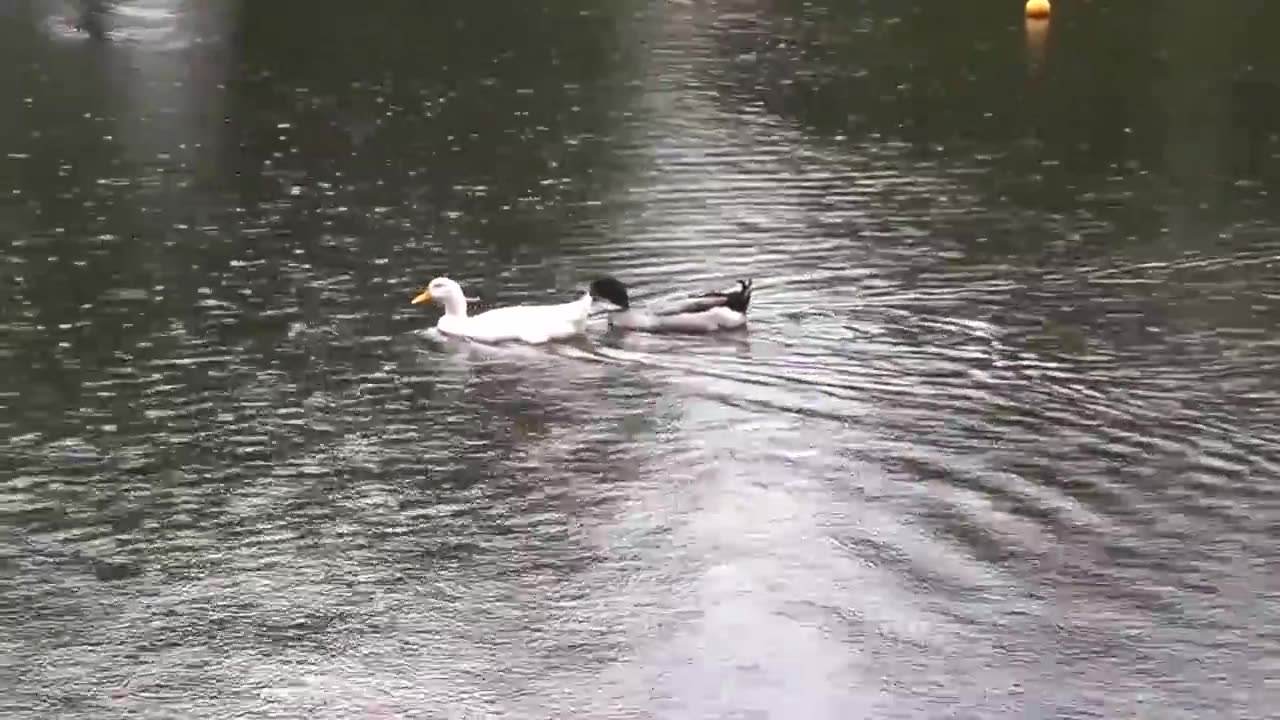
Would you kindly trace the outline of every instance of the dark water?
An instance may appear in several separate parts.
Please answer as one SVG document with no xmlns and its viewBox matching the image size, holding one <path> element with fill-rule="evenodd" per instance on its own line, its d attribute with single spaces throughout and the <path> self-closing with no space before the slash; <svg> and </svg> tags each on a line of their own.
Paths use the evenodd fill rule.
<svg viewBox="0 0 1280 720">
<path fill-rule="evenodd" d="M 1280 704 L 1280 201 L 1280 3 L 1060 2 L 1050 27 L 1024 27 L 1019 2 L 559 1 L 554 3 L 115 2 L 83 15 L 74 2 L 9 1 L 0 5 L 0 283 L 0 683 L 5 717 L 826 718 L 1264 718 Z M 646 338 L 605 333 L 565 347 L 482 349 L 431 338 L 436 311 L 407 304 L 426 279 L 448 273 L 489 305 L 569 297 L 597 273 L 619 274 L 646 300 L 756 278 L 752 329 L 729 338 Z"/>
</svg>

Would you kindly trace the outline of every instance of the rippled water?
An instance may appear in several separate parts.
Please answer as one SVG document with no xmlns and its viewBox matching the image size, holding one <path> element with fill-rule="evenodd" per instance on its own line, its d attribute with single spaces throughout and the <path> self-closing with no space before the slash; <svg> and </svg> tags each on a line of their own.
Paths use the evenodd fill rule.
<svg viewBox="0 0 1280 720">
<path fill-rule="evenodd" d="M 71 3 L 17 2 L 0 19 L 10 93 L 2 113 L 0 349 L 1 684 L 6 717 L 1184 717 L 1263 718 L 1280 700 L 1277 525 L 1280 521 L 1280 236 L 1277 62 L 1262 3 L 1221 11 L 1062 4 L 1049 29 L 1024 26 L 1015 3 L 591 2 L 374 6 L 140 0 L 108 4 L 91 26 Z M 448 273 L 489 305 L 568 297 L 601 273 L 619 274 L 644 301 L 756 278 L 750 330 L 721 338 L 627 336 L 596 326 L 586 340 L 552 348 L 482 348 L 428 334 L 437 312 L 407 302 L 429 277 Z"/>
</svg>

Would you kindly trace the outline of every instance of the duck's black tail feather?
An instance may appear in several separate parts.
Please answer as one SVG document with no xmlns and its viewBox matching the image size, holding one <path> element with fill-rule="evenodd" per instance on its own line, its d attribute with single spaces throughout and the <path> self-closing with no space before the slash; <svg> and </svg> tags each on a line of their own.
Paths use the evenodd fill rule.
<svg viewBox="0 0 1280 720">
<path fill-rule="evenodd" d="M 739 288 L 729 291 L 715 291 L 704 293 L 701 297 L 715 297 L 724 298 L 724 305 L 735 312 L 746 313 L 750 304 L 752 289 L 752 279 L 738 280 Z"/>
<path fill-rule="evenodd" d="M 752 280 L 749 278 L 745 280 L 739 280 L 739 289 L 730 292 L 726 294 L 726 303 L 728 307 L 736 312 L 746 313 L 750 303 L 752 291 Z"/>
</svg>

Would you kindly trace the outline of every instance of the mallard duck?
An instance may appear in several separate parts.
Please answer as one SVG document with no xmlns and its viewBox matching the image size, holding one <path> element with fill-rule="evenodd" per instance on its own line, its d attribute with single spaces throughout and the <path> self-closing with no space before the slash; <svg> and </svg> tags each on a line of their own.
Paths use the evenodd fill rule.
<svg viewBox="0 0 1280 720">
<path fill-rule="evenodd" d="M 610 326 L 626 329 L 651 332 L 710 332 L 740 328 L 746 324 L 752 289 L 751 279 L 738 281 L 739 288 L 728 291 L 712 291 L 651 309 L 632 307 L 626 285 L 614 277 L 605 277 L 592 281 L 589 292 L 595 297 L 613 304 L 618 310 L 609 312 Z"/>
<path fill-rule="evenodd" d="M 447 277 L 437 277 L 430 281 L 428 287 L 411 300 L 413 305 L 433 301 L 443 306 L 444 312 L 435 326 L 442 333 L 485 342 L 519 341 L 535 344 L 564 339 L 583 333 L 595 296 L 590 290 L 574 301 L 560 304 L 540 305 L 522 305 L 493 309 L 474 316 L 467 316 L 467 298 L 457 282 Z"/>
</svg>

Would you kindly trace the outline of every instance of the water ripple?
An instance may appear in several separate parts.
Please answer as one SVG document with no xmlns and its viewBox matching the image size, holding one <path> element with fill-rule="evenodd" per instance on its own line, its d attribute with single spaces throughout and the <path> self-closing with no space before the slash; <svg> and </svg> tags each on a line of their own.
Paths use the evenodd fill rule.
<svg viewBox="0 0 1280 720">
<path fill-rule="evenodd" d="M 69 138 L 123 128 L 73 165 L 64 144 L 29 135 L 24 105 L 9 136 L 24 167 L 56 169 L 18 188 L 31 211 L 6 220 L 0 274 L 11 293 L 0 311 L 0 498 L 4 655 L 16 659 L 3 709 L 14 717 L 240 713 L 263 717 L 627 715 L 698 717 L 916 717 L 961 709 L 975 716 L 1164 712 L 1262 718 L 1276 621 L 1274 529 L 1280 513 L 1275 220 L 1175 209 L 1144 180 L 1074 174 L 1071 211 L 1031 210 L 1021 197 L 1056 198 L 1051 167 L 1005 177 L 1030 151 L 1024 142 L 919 141 L 891 122 L 849 116 L 878 130 L 830 137 L 793 106 L 824 71 L 798 38 L 827 25 L 810 3 L 783 20 L 751 3 L 722 0 L 636 10 L 527 8 L 498 20 L 464 12 L 455 28 L 380 10 L 341 30 L 373 55 L 357 58 L 322 33 L 297 35 L 309 67 L 246 40 L 240 66 L 207 65 L 226 115 L 174 92 L 155 56 L 205 58 L 222 33 L 188 32 L 146 3 L 123 14 L 116 63 L 145 50 L 148 81 L 123 95 L 156 101 L 136 124 L 91 92 L 72 103 L 39 79 L 29 106 L 86 108 L 40 114 L 42 131 Z M 755 278 L 750 328 L 720 337 L 643 336 L 594 325 L 587 339 L 550 348 L 476 346 L 429 332 L 436 311 L 406 302 L 427 278 L 448 273 L 489 306 L 568 297 L 599 273 L 621 276 L 644 303 Z M 894 33 L 925 33 L 914 14 L 871 8 L 844 29 L 883 51 Z M 911 94 L 910 83 L 854 96 L 868 114 Z M 1164 212 L 1135 229 L 1116 201 Z M 289 17 L 248 16 L 248 38 Z M 424 34 L 409 44 L 389 29 L 413 19 Z M 63 46 L 28 50 L 68 62 Z M 55 62 L 49 78 L 76 79 Z M 886 73 L 868 64 L 853 79 Z"/>
</svg>

